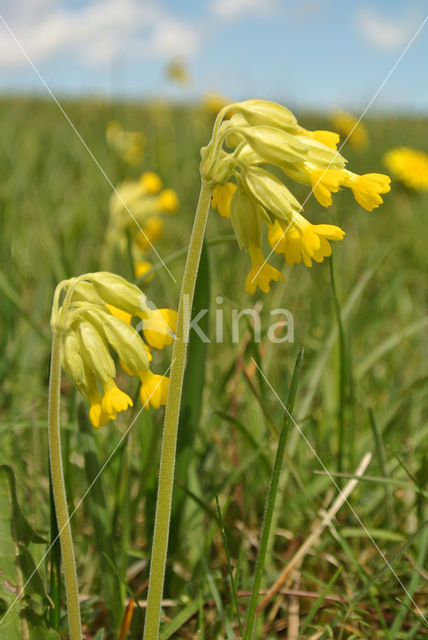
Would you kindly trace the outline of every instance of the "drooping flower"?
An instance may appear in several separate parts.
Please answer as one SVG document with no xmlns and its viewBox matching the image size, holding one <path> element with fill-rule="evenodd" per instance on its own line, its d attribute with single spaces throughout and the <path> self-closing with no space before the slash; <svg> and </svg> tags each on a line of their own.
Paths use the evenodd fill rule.
<svg viewBox="0 0 428 640">
<path fill-rule="evenodd" d="M 361 175 L 346 171 L 347 176 L 344 184 L 352 189 L 355 199 L 361 206 L 370 211 L 382 204 L 383 200 L 380 194 L 384 194 L 390 192 L 390 177 L 383 174 L 372 173 Z"/>
<path fill-rule="evenodd" d="M 268 227 L 270 239 L 277 236 L 278 245 L 271 242 L 272 251 L 283 246 L 287 262 L 292 264 L 302 261 L 310 267 L 313 259 L 319 262 L 331 253 L 330 240 L 341 240 L 345 232 L 332 225 L 312 225 L 302 215 L 302 207 L 281 179 L 271 171 L 271 165 L 275 166 L 291 179 L 310 186 L 317 200 L 325 207 L 332 205 L 332 194 L 338 192 L 341 187 L 351 188 L 357 202 L 370 211 L 382 202 L 381 194 L 389 192 L 389 177 L 382 174 L 357 175 L 346 168 L 346 160 L 336 149 L 339 138 L 336 133 L 322 130 L 310 131 L 300 126 L 295 117 L 288 109 L 272 102 L 260 100 L 247 100 L 224 107 L 218 114 L 210 143 L 202 149 L 201 176 L 212 188 L 211 206 L 225 217 L 229 216 L 240 247 L 249 251 L 252 267 L 246 281 L 246 290 L 253 294 L 258 286 L 263 291 L 269 291 L 271 281 L 283 279 L 278 270 L 267 264 L 262 251 L 262 231 L 263 223 Z"/>
<path fill-rule="evenodd" d="M 250 271 L 247 276 L 245 286 L 247 292 L 251 294 L 255 293 L 257 285 L 263 293 L 270 292 L 270 282 L 272 281 L 276 282 L 280 280 L 285 281 L 284 276 L 274 267 L 266 261 L 262 251 L 259 247 L 254 244 L 250 244 L 249 250 L 252 266 Z"/>
<path fill-rule="evenodd" d="M 313 225 L 302 216 L 297 216 L 292 224 L 285 227 L 277 221 L 269 227 L 268 236 L 269 244 L 276 253 L 282 253 L 288 265 L 300 264 L 302 260 L 306 266 L 312 267 L 312 259 L 317 262 L 321 262 L 332 253 L 332 248 L 329 241 L 339 241 L 343 239 L 345 232 L 337 226 L 326 224 Z"/>
<path fill-rule="evenodd" d="M 389 150 L 384 156 L 384 163 L 394 176 L 404 184 L 408 188 L 419 190 L 428 190 L 428 154 L 416 149 L 403 146 Z"/>
<path fill-rule="evenodd" d="M 116 365 L 112 354 L 116 354 L 123 370 L 129 375 L 139 377 L 143 390 L 139 393 L 144 400 L 146 410 L 150 407 L 157 408 L 165 403 L 168 386 L 168 378 L 150 372 L 151 347 L 160 348 L 171 343 L 176 320 L 176 312 L 168 309 L 152 309 L 145 297 L 139 289 L 119 276 L 105 272 L 88 274 L 62 282 L 57 288 L 56 301 L 51 321 L 61 336 L 63 368 L 75 386 L 89 402 L 89 415 L 92 425 L 97 428 L 116 418 L 118 414 L 133 406 L 132 398 L 116 384 Z M 150 346 L 144 342 L 143 337 L 131 323 L 133 315 L 141 320 L 144 337 L 148 331 Z"/>
<path fill-rule="evenodd" d="M 217 209 L 220 215 L 227 218 L 230 218 L 230 205 L 232 197 L 235 192 L 237 188 L 237 184 L 230 182 L 225 183 L 217 185 L 214 189 L 212 194 L 211 205 L 213 209 Z"/>
</svg>

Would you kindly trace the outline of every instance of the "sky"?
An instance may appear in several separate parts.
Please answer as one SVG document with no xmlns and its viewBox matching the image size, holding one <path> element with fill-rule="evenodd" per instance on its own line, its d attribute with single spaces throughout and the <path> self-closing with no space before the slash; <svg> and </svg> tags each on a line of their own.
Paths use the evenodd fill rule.
<svg viewBox="0 0 428 640">
<path fill-rule="evenodd" d="M 0 93 L 46 93 L 43 84 L 27 59 L 26 54 L 55 95 L 100 95 L 110 98 L 170 97 L 176 100 L 196 100 L 208 92 L 220 93 L 232 101 L 253 97 L 277 100 L 293 107 L 323 110 L 337 108 L 362 109 L 370 102 L 428 15 L 428 3 L 424 0 L 373 0 L 369 1 L 328 0 L 16 0 L 0 0 Z M 371 109 L 428 113 L 428 20 L 373 103 Z M 179 60 L 187 68 L 191 81 L 181 88 L 169 79 L 165 70 L 172 60 Z"/>
</svg>

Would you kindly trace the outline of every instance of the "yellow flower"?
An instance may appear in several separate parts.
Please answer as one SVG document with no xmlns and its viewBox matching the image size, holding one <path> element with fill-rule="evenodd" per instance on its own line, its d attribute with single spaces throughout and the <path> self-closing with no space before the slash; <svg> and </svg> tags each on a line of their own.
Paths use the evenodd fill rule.
<svg viewBox="0 0 428 640">
<path fill-rule="evenodd" d="M 346 177 L 343 171 L 332 169 L 314 169 L 308 168 L 308 171 L 314 195 L 318 201 L 322 206 L 327 207 L 332 204 L 332 198 L 331 193 L 335 193 L 339 191 L 340 186 L 344 183 Z"/>
<path fill-rule="evenodd" d="M 116 414 L 109 414 L 105 412 L 102 408 L 102 397 L 98 394 L 94 394 L 89 400 L 90 403 L 89 416 L 92 426 L 97 429 L 104 425 L 111 420 L 116 419 Z"/>
<path fill-rule="evenodd" d="M 106 304 L 107 309 L 117 318 L 129 324 L 131 323 L 132 316 L 133 315 L 115 306 L 110 304 Z"/>
<path fill-rule="evenodd" d="M 166 404 L 169 384 L 169 378 L 152 373 L 148 371 L 141 375 L 140 399 L 143 406 L 147 411 L 151 407 L 158 410 L 161 406 Z"/>
<path fill-rule="evenodd" d="M 337 146 L 340 140 L 340 136 L 334 132 L 323 130 L 318 130 L 310 131 L 303 128 L 304 135 L 312 138 L 320 142 L 326 146 L 333 149 L 337 149 Z"/>
<path fill-rule="evenodd" d="M 152 172 L 144 172 L 140 177 L 139 181 L 145 192 L 152 195 L 157 194 L 161 190 L 162 186 L 162 181 L 156 173 Z"/>
<path fill-rule="evenodd" d="M 109 201 L 110 217 L 106 235 L 106 256 L 117 248 L 124 254 L 131 240 L 131 249 L 134 265 L 134 272 L 141 276 L 146 262 L 145 252 L 152 249 L 157 240 L 161 237 L 164 227 L 164 215 L 175 213 L 179 204 L 176 192 L 170 188 L 160 191 L 162 187 L 162 182 L 159 176 L 153 172 L 144 172 L 138 180 L 126 180 L 119 185 Z"/>
<path fill-rule="evenodd" d="M 130 397 L 124 392 L 119 389 L 113 380 L 108 380 L 104 387 L 104 395 L 101 402 L 101 406 L 103 413 L 116 416 L 116 414 L 123 411 L 126 411 L 129 406 L 132 407 L 133 403 Z"/>
<path fill-rule="evenodd" d="M 428 154 L 416 149 L 405 147 L 400 147 L 389 150 L 384 156 L 384 160 L 385 164 L 395 177 L 402 181 L 407 187 L 419 190 L 428 190 Z"/>
<path fill-rule="evenodd" d="M 163 232 L 164 228 L 164 222 L 161 217 L 157 216 L 152 216 L 142 225 L 141 229 L 138 233 L 136 237 L 136 241 L 139 247 L 144 251 L 149 250 L 152 246 L 161 236 Z"/>
<path fill-rule="evenodd" d="M 368 146 L 368 135 L 365 126 L 355 118 L 352 114 L 340 110 L 333 114 L 330 118 L 335 128 L 346 138 L 348 138 L 349 142 L 357 149 L 363 149 Z"/>
<path fill-rule="evenodd" d="M 387 175 L 375 173 L 370 173 L 362 175 L 353 174 L 352 172 L 346 171 L 346 185 L 352 189 L 355 199 L 362 207 L 370 212 L 384 202 L 380 194 L 384 194 L 390 192 L 390 179 Z"/>
<path fill-rule="evenodd" d="M 258 285 L 262 291 L 270 290 L 270 282 L 282 279 L 280 272 L 264 262 L 262 250 L 264 222 L 273 237 L 272 227 L 285 235 L 282 243 L 287 261 L 293 264 L 302 261 L 310 267 L 313 260 L 321 261 L 332 252 L 329 240 L 342 240 L 344 233 L 338 228 L 331 225 L 311 225 L 302 215 L 302 206 L 283 182 L 284 175 L 296 181 L 311 186 L 317 200 L 325 207 L 332 205 L 332 194 L 338 192 L 342 186 L 351 188 L 358 203 L 370 211 L 382 202 L 381 194 L 389 192 L 390 177 L 382 174 L 367 174 L 359 176 L 346 169 L 346 160 L 336 149 L 339 140 L 338 133 L 322 130 L 311 131 L 301 127 L 292 112 L 277 103 L 254 99 L 227 105 L 221 109 L 214 124 L 212 137 L 208 145 L 201 149 L 201 177 L 211 187 L 212 199 L 211 204 L 222 215 L 230 218 L 239 246 L 250 253 L 252 268 L 246 280 L 246 289 L 253 294 Z M 272 165 L 279 170 L 274 173 Z"/>
<path fill-rule="evenodd" d="M 176 327 L 177 314 L 174 310 L 166 309 L 156 309 L 150 311 L 147 317 L 143 317 L 143 330 L 144 336 L 149 345 L 157 349 L 162 349 L 167 345 L 171 344 L 173 339 L 173 333 Z"/>
<path fill-rule="evenodd" d="M 285 281 L 283 275 L 275 268 L 270 265 L 266 260 L 261 249 L 255 245 L 250 245 L 249 250 L 252 266 L 250 271 L 247 276 L 245 284 L 246 291 L 251 294 L 254 294 L 258 285 L 262 292 L 266 293 L 270 291 L 270 282 L 272 281 L 276 282 L 280 280 Z"/>
<path fill-rule="evenodd" d="M 230 205 L 232 197 L 235 192 L 237 188 L 237 185 L 231 182 L 228 182 L 224 184 L 217 185 L 212 192 L 211 205 L 213 209 L 217 209 L 220 215 L 227 218 L 230 218 Z"/>
<path fill-rule="evenodd" d="M 284 229 L 278 221 L 268 229 L 268 239 L 272 249 L 277 253 L 283 253 L 286 261 L 290 265 L 299 264 L 302 260 L 306 266 L 311 267 L 313 258 L 316 262 L 321 262 L 332 253 L 332 248 L 328 240 L 341 241 L 346 233 L 337 226 L 325 224 L 313 225 L 301 216 L 296 219 L 295 223 Z"/>
<path fill-rule="evenodd" d="M 157 205 L 160 210 L 165 213 L 170 214 L 174 213 L 177 211 L 179 204 L 177 195 L 174 190 L 169 188 L 162 191 L 157 199 Z"/>
<path fill-rule="evenodd" d="M 134 270 L 135 278 L 140 278 L 150 271 L 153 266 L 154 265 L 150 262 L 146 260 L 135 261 Z M 153 278 L 154 274 L 152 274 L 148 277 L 147 277 L 145 281 L 148 282 Z"/>
<path fill-rule="evenodd" d="M 175 327 L 176 312 L 168 309 L 151 310 L 139 288 L 120 277 L 107 272 L 91 273 L 64 281 L 58 285 L 50 324 L 61 334 L 63 368 L 75 386 L 89 402 L 89 417 L 95 429 L 116 418 L 117 414 L 133 406 L 131 398 L 116 385 L 116 366 L 112 354 L 116 354 L 124 372 L 131 376 L 138 376 L 146 385 L 154 379 L 148 363 L 152 360 L 151 350 L 131 322 L 133 314 L 142 319 L 143 333 L 147 333 L 153 346 L 161 348 L 172 341 L 172 331 Z M 160 391 L 155 392 L 152 407 L 164 405 L 162 392 L 167 384 L 164 380 Z M 99 394 L 102 387 L 104 395 Z"/>
</svg>

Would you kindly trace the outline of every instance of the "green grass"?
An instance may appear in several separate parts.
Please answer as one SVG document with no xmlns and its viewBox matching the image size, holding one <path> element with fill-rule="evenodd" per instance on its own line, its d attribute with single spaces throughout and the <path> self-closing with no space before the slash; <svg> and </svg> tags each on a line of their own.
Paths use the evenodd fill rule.
<svg viewBox="0 0 428 640">
<path fill-rule="evenodd" d="M 348 234 L 334 249 L 335 296 L 328 261 L 308 269 L 300 265 L 285 269 L 286 284 L 274 283 L 270 294 L 250 297 L 243 288 L 250 261 L 230 238 L 230 222 L 211 212 L 207 230 L 211 344 L 199 356 L 196 376 L 205 361 L 205 381 L 197 426 L 192 424 L 192 442 L 186 440 L 185 469 L 180 469 L 180 510 L 167 570 L 162 638 L 209 639 L 238 636 L 237 599 L 245 626 L 254 578 L 265 507 L 285 409 L 252 364 L 253 357 L 285 405 L 300 344 L 305 351 L 293 414 L 318 457 L 343 488 L 367 451 L 374 455 L 366 474 L 348 500 L 394 568 L 394 576 L 346 503 L 306 556 L 297 572 L 255 620 L 255 638 L 286 638 L 291 591 L 298 591 L 300 638 L 361 638 L 394 640 L 426 637 L 427 631 L 411 600 L 426 614 L 427 494 L 426 358 L 425 281 L 428 193 L 409 192 L 395 182 L 383 205 L 373 213 L 364 212 L 347 192 L 336 194 L 328 211 L 310 197 L 304 212 L 311 221 L 339 224 Z M 46 551 L 51 522 L 47 449 L 47 387 L 50 347 L 49 317 L 54 288 L 60 279 L 105 268 L 102 257 L 111 188 L 55 105 L 41 100 L 3 98 L 0 103 L 2 125 L 0 164 L 0 346 L 0 464 L 10 465 L 15 473 L 19 503 L 33 527 L 46 542 L 20 541 L 37 563 Z M 145 604 L 163 411 L 141 414 L 72 519 L 86 638 L 118 637 L 130 593 Z M 199 150 L 210 138 L 212 119 L 195 107 L 77 101 L 62 105 L 114 185 L 145 170 L 155 170 L 179 195 L 180 211 L 167 219 L 166 233 L 156 247 L 174 276 L 176 285 L 162 266 L 143 290 L 160 306 L 176 308 L 184 260 L 199 189 Z M 260 589 L 267 590 L 277 579 L 338 493 L 302 436 L 290 425 Z M 88 428 L 84 403 L 64 376 L 62 389 L 64 466 L 70 511 L 78 504 L 94 476 L 116 446 L 139 407 L 97 432 Z M 371 144 L 367 152 L 343 151 L 356 172 L 384 171 L 381 155 L 390 147 L 403 144 L 428 150 L 427 119 L 374 116 L 367 119 Z M 294 344 L 254 343 L 248 323 L 242 318 L 240 344 L 231 343 L 231 310 L 251 307 L 260 299 L 263 329 L 268 329 L 271 309 L 286 307 L 294 316 Z M 148 140 L 142 166 L 129 169 L 107 146 L 104 135 L 107 121 L 118 118 L 126 128 L 143 130 Z M 65 609 L 47 612 L 46 596 L 36 598 L 40 586 L 56 601 L 55 565 L 40 564 L 38 588 L 33 581 L 25 616 L 48 617 L 66 638 Z M 144 606 L 135 609 L 128 638 L 141 638 Z M 309 128 L 328 127 L 325 117 L 298 113 L 300 123 Z M 215 344 L 215 312 L 223 309 L 224 344 Z M 117 274 L 133 278 L 127 256 L 112 265 Z M 157 356 L 156 371 L 167 370 L 170 351 Z M 309 190 L 295 184 L 292 191 L 302 202 Z M 282 258 L 271 261 L 282 269 Z"/>
</svg>

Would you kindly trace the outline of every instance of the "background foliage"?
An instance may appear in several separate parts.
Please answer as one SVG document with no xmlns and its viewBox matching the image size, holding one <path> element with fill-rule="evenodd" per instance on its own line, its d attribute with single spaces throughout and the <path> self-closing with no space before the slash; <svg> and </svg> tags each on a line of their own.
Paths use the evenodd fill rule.
<svg viewBox="0 0 428 640">
<path fill-rule="evenodd" d="M 250 261 L 238 250 L 228 222 L 212 211 L 208 223 L 206 255 L 197 293 L 197 304 L 210 306 L 211 343 L 204 349 L 192 348 L 183 409 L 191 416 L 191 436 L 183 434 L 166 590 L 164 638 L 225 638 L 239 632 L 228 563 L 216 503 L 218 499 L 241 611 L 248 605 L 265 503 L 284 410 L 253 363 L 255 359 L 284 403 L 299 347 L 304 345 L 305 356 L 293 414 L 327 470 L 352 475 L 365 452 L 374 454 L 365 478 L 351 495 L 350 502 L 422 612 L 427 604 L 425 563 L 428 540 L 426 521 L 426 354 L 424 309 L 428 195 L 409 191 L 395 182 L 382 207 L 370 214 L 362 210 L 347 192 L 337 194 L 329 211 L 310 198 L 304 212 L 311 221 L 339 224 L 348 234 L 334 249 L 335 284 L 344 328 L 341 342 L 329 264 L 285 269 L 286 285 L 274 284 L 271 293 L 250 298 L 243 288 Z M 102 257 L 111 188 L 56 106 L 41 100 L 10 98 L 0 101 L 1 135 L 0 173 L 0 339 L 2 358 L 0 365 L 0 464 L 10 465 L 16 478 L 18 501 L 37 535 L 21 537 L 13 526 L 13 514 L 2 507 L 8 546 L 13 541 L 35 562 L 41 559 L 51 536 L 46 417 L 50 341 L 49 318 L 54 287 L 60 279 L 106 268 Z M 123 442 L 115 449 L 134 416 L 131 412 L 97 432 L 88 427 L 84 404 L 64 377 L 63 386 L 63 422 L 64 463 L 70 510 L 80 504 L 72 520 L 82 598 L 82 612 L 87 638 L 119 637 L 130 595 L 140 602 L 133 612 L 129 638 L 140 638 L 147 579 L 163 412 L 142 413 Z M 424 638 L 427 632 L 408 597 L 346 504 L 307 555 L 288 589 L 306 592 L 298 598 L 299 637 L 288 635 L 293 599 L 288 592 L 275 596 L 258 621 L 257 637 L 346 638 Z M 141 285 L 158 306 L 176 308 L 185 255 L 173 256 L 187 245 L 199 189 L 199 148 L 209 140 L 213 117 L 201 108 L 163 104 L 113 104 L 97 101 L 64 102 L 63 107 L 114 185 L 145 170 L 155 171 L 179 194 L 180 212 L 169 218 L 166 232 L 157 249 L 178 282 L 174 284 L 165 269 L 157 267 L 154 279 Z M 272 585 L 337 493 L 305 440 L 290 427 L 262 588 Z M 343 149 L 355 172 L 382 171 L 382 154 L 390 147 L 403 144 L 428 150 L 427 119 L 374 116 L 366 121 L 372 145 L 364 152 Z M 258 305 L 263 330 L 269 329 L 271 309 L 286 307 L 294 316 L 294 343 L 254 343 L 250 324 L 242 318 L 239 344 L 231 343 L 231 312 Z M 55 577 L 55 555 L 51 563 L 41 562 L 37 585 L 31 583 L 30 607 L 42 625 L 66 629 Z M 130 169 L 106 146 L 105 127 L 113 117 L 132 130 L 144 130 L 147 140 L 143 165 Z M 314 114 L 296 114 L 307 128 L 329 128 L 325 119 Z M 117 258 L 111 269 L 131 280 L 133 276 L 128 258 Z M 223 310 L 224 344 L 215 343 L 215 311 Z M 9 472 L 3 471 L 2 500 L 12 505 Z M 80 499 L 114 449 L 114 454 L 82 504 Z M 170 353 L 161 354 L 157 370 L 166 371 Z M 309 191 L 303 186 L 294 190 L 302 202 Z M 6 600 L 0 585 L 0 617 Z M 344 438 L 340 441 L 340 415 L 343 419 Z"/>
</svg>

